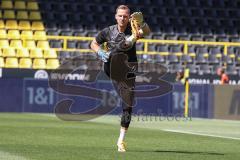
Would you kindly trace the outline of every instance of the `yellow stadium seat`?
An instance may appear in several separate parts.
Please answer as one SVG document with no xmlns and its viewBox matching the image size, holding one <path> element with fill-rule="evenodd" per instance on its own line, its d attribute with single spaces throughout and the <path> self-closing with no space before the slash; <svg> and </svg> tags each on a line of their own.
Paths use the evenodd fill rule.
<svg viewBox="0 0 240 160">
<path fill-rule="evenodd" d="M 49 59 L 47 60 L 46 69 L 55 69 L 59 67 L 60 65 L 59 60 L 57 59 Z"/>
<path fill-rule="evenodd" d="M 25 47 L 29 49 L 35 49 L 36 48 L 36 44 L 34 40 L 27 40 L 23 42 L 24 47 Z"/>
<path fill-rule="evenodd" d="M 31 68 L 32 66 L 32 60 L 29 58 L 21 58 L 19 61 L 19 68 Z"/>
<path fill-rule="evenodd" d="M 37 43 L 37 47 L 45 50 L 50 48 L 49 43 L 48 41 L 38 41 Z"/>
<path fill-rule="evenodd" d="M 33 2 L 29 1 L 31 2 L 27 2 L 27 9 L 30 10 L 39 10 L 39 7 L 37 2 Z"/>
<path fill-rule="evenodd" d="M 0 10 L 0 18 L 2 18 L 2 12 Z"/>
<path fill-rule="evenodd" d="M 12 10 L 4 10 L 3 13 L 3 18 L 8 19 L 15 19 L 15 12 Z"/>
<path fill-rule="evenodd" d="M 8 48 L 9 47 L 9 43 L 8 40 L 0 40 L 0 48 Z"/>
<path fill-rule="evenodd" d="M 5 24 L 3 20 L 0 20 L 0 29 L 1 29 L 5 28 Z"/>
<path fill-rule="evenodd" d="M 18 25 L 19 30 L 31 30 L 31 26 L 29 21 L 19 21 L 19 27 Z"/>
<path fill-rule="evenodd" d="M 44 26 L 43 22 L 39 21 L 33 21 L 32 24 L 32 30 L 44 30 L 45 29 Z"/>
<path fill-rule="evenodd" d="M 13 4 L 12 1 L 6 0 L 2 0 L 1 8 L 6 9 L 12 9 L 13 8 Z"/>
<path fill-rule="evenodd" d="M 29 19 L 32 20 L 41 20 L 41 15 L 39 11 L 31 11 L 29 14 Z"/>
<path fill-rule="evenodd" d="M 7 68 L 18 68 L 18 59 L 14 57 L 8 57 L 7 59 L 6 57 L 5 66 Z"/>
<path fill-rule="evenodd" d="M 19 30 L 9 30 L 7 35 L 9 39 L 20 39 L 20 34 Z"/>
<path fill-rule="evenodd" d="M 29 57 L 29 52 L 27 48 L 19 48 L 21 49 L 17 49 L 16 56 L 17 57 Z"/>
<path fill-rule="evenodd" d="M 5 57 L 15 57 L 16 56 L 15 49 L 13 48 L 4 48 L 3 51 L 2 56 Z"/>
<path fill-rule="evenodd" d="M 7 28 L 5 29 L 18 29 L 18 24 L 16 20 L 7 20 L 6 23 L 5 27 Z"/>
<path fill-rule="evenodd" d="M 49 58 L 57 58 L 57 55 L 56 50 L 52 49 L 48 49 L 50 50 L 44 50 L 44 58 L 48 59 Z"/>
<path fill-rule="evenodd" d="M 0 39 L 4 39 L 7 38 L 7 33 L 5 29 L 0 29 Z"/>
<path fill-rule="evenodd" d="M 32 68 L 35 69 L 45 69 L 46 67 L 46 63 L 45 59 L 34 59 L 33 62 Z"/>
<path fill-rule="evenodd" d="M 0 58 L 2 55 L 2 49 L 0 49 Z"/>
<path fill-rule="evenodd" d="M 23 30 L 21 33 L 21 38 L 24 39 L 29 40 L 33 39 L 33 32 L 29 30 Z"/>
<path fill-rule="evenodd" d="M 10 47 L 15 48 L 22 48 L 23 47 L 22 42 L 21 40 L 11 40 L 10 45 Z"/>
<path fill-rule="evenodd" d="M 28 16 L 28 12 L 26 11 L 17 11 L 17 15 L 16 18 L 19 19 L 25 20 L 29 18 Z"/>
<path fill-rule="evenodd" d="M 0 68 L 3 68 L 4 66 L 4 60 L 1 56 L 0 58 Z"/>
<path fill-rule="evenodd" d="M 34 34 L 34 39 L 37 40 L 47 40 L 46 33 L 45 31 L 35 31 Z"/>
<path fill-rule="evenodd" d="M 43 58 L 43 53 L 41 49 L 39 48 L 34 48 L 36 49 L 31 49 L 30 52 L 30 58 Z"/>
<path fill-rule="evenodd" d="M 22 10 L 26 9 L 26 5 L 25 1 L 15 1 L 14 4 L 14 8 L 17 9 L 22 9 Z"/>
</svg>

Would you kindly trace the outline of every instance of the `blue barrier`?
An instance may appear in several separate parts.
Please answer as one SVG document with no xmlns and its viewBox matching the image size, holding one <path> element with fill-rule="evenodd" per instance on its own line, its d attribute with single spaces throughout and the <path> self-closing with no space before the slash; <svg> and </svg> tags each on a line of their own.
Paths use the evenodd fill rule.
<svg viewBox="0 0 240 160">
<path fill-rule="evenodd" d="M 22 97 L 23 91 L 23 83 L 22 79 L 0 79 L 0 111 L 3 112 L 22 112 L 23 110 L 22 103 L 23 95 Z"/>
<path fill-rule="evenodd" d="M 74 100 L 71 110 L 73 112 L 80 112 L 85 111 L 93 107 L 98 106 L 96 105 L 103 102 L 110 101 L 107 97 L 103 97 L 103 100 L 95 100 L 91 98 L 87 98 L 82 96 L 67 95 L 55 92 L 54 90 L 49 87 L 47 80 L 25 79 L 0 79 L 0 86 L 1 90 L 0 95 L 0 112 L 26 112 L 49 113 L 54 113 L 54 107 L 60 100 L 65 99 L 70 99 Z M 138 114 L 167 115 L 183 115 L 184 107 L 184 86 L 181 84 L 174 84 L 173 91 L 164 95 L 158 97 L 150 98 L 137 98 L 136 104 L 134 107 L 134 114 Z M 190 110 L 190 115 L 194 117 L 199 117 L 212 118 L 212 103 L 213 87 L 210 85 L 191 85 L 190 90 L 190 96 L 189 100 Z M 113 92 L 111 94 L 116 94 L 110 81 L 98 81 L 97 83 L 89 85 L 98 89 L 102 89 Z M 110 114 L 119 114 L 121 111 L 120 103 L 120 99 L 115 99 L 118 105 Z M 71 83 L 78 85 L 83 85 L 83 81 L 74 81 Z"/>
</svg>

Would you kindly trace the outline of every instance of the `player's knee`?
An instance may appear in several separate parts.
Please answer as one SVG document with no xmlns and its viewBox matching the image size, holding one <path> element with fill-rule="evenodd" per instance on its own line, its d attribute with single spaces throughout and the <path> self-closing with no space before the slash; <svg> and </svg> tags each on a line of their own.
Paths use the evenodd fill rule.
<svg viewBox="0 0 240 160">
<path fill-rule="evenodd" d="M 131 121 L 132 107 L 130 107 L 123 109 L 123 111 L 121 121 L 121 126 L 127 128 L 128 128 Z"/>
<path fill-rule="evenodd" d="M 123 109 L 123 113 L 126 113 L 131 114 L 132 112 L 132 107 L 127 107 Z"/>
</svg>

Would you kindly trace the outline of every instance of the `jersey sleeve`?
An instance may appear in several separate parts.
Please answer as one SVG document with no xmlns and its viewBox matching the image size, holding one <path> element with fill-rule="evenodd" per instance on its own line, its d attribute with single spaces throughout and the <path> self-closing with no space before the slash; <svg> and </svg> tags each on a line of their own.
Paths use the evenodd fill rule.
<svg viewBox="0 0 240 160">
<path fill-rule="evenodd" d="M 102 43 L 107 42 L 108 30 L 110 29 L 106 28 L 104 29 L 97 34 L 96 38 L 96 42 L 99 44 L 104 44 Z"/>
</svg>

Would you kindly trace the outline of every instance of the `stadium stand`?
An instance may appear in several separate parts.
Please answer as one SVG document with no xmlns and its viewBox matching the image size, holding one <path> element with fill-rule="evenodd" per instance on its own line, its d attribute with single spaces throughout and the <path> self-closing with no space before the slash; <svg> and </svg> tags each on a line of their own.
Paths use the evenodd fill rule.
<svg viewBox="0 0 240 160">
<path fill-rule="evenodd" d="M 29 68 L 54 69 L 59 66 L 59 61 L 57 56 L 54 51 L 50 50 L 49 43 L 46 36 L 47 36 L 41 14 L 39 10 L 39 6 L 38 2 L 33 0 L 29 1 L 21 0 L 1 0 L 0 23 L 0 50 L 1 52 L 0 67 L 11 68 Z M 50 67 L 46 68 L 45 61 L 49 61 L 54 60 Z"/>
<path fill-rule="evenodd" d="M 134 0 L 129 1 L 125 0 L 116 1 L 114 0 L 108 0 L 103 3 L 98 0 L 94 0 L 90 2 L 86 0 L 68 0 L 64 1 L 56 0 L 39 0 L 35 1 L 13 0 L 1 0 L 0 25 L 0 45 L 1 49 L 10 47 L 15 49 L 25 47 L 28 51 L 24 51 L 24 54 L 27 59 L 27 52 L 33 63 L 35 57 L 31 52 L 38 51 L 39 57 L 44 58 L 47 65 L 48 59 L 53 59 L 62 61 L 77 55 L 90 52 L 89 43 L 91 39 L 82 39 L 78 36 L 89 38 L 95 36 L 102 29 L 108 25 L 114 24 L 115 7 L 119 4 L 128 4 L 133 11 L 142 11 L 152 30 L 151 34 L 145 38 L 153 40 L 161 40 L 161 43 L 153 41 L 147 41 L 147 50 L 145 41 L 137 44 L 138 53 L 143 55 L 137 56 L 144 61 L 152 60 L 166 64 L 172 64 L 169 68 L 173 72 L 180 70 L 187 64 L 191 66 L 190 71 L 195 72 L 201 71 L 204 74 L 215 74 L 214 67 L 216 65 L 224 66 L 232 74 L 239 73 L 239 49 L 238 45 L 228 45 L 229 42 L 240 42 L 239 34 L 240 16 L 240 2 L 232 0 L 227 1 L 221 0 L 210 0 L 206 1 L 200 0 L 152 0 L 148 1 Z M 21 51 L 16 50 L 16 57 L 21 57 Z M 165 43 L 164 40 L 172 40 L 172 43 Z M 191 43 L 185 44 L 184 41 L 192 42 L 197 41 L 197 43 Z M 54 36 L 67 36 L 60 38 L 54 38 Z M 219 43 L 205 43 L 202 42 L 221 42 Z M 13 42 L 13 40 L 20 40 L 21 42 Z M 51 47 L 55 50 L 54 54 Z M 49 52 L 53 54 L 49 56 Z M 5 62 L 5 57 L 2 56 Z M 61 64 L 59 62 L 54 64 Z"/>
</svg>

